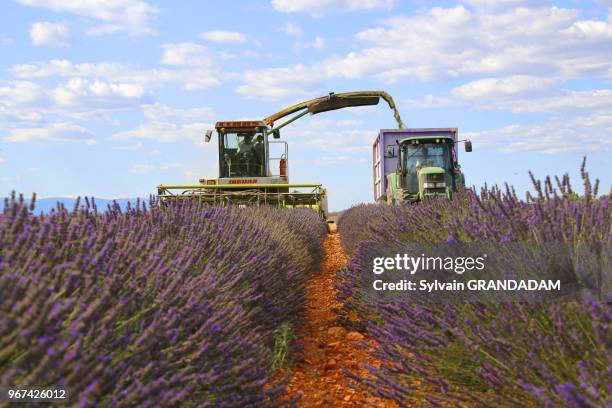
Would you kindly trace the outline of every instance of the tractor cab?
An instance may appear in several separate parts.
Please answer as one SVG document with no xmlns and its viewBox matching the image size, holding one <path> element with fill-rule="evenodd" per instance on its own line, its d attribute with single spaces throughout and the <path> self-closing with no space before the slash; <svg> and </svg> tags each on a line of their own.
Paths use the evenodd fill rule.
<svg viewBox="0 0 612 408">
<path fill-rule="evenodd" d="M 408 196 L 421 199 L 434 196 L 450 196 L 451 192 L 457 189 L 455 177 L 455 163 L 453 159 L 453 150 L 454 142 L 451 137 L 424 137 L 419 138 L 410 138 L 400 141 L 400 159 L 403 172 L 404 189 Z"/>
<path fill-rule="evenodd" d="M 387 145 L 388 152 L 385 157 L 393 157 L 397 147 L 396 171 L 388 174 L 386 183 L 387 189 L 385 196 L 388 204 L 399 204 L 410 203 L 433 197 L 444 197 L 451 198 L 453 193 L 464 186 L 465 182 L 458 162 L 456 129 L 413 129 L 409 131 L 415 135 L 396 139 L 397 146 Z M 471 145 L 470 141 L 465 141 L 466 151 L 471 151 Z"/>
</svg>

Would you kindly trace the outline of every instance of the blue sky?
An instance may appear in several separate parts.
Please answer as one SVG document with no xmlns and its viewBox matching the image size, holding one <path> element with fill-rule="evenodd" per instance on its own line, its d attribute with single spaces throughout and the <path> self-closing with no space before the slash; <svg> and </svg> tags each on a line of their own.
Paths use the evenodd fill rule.
<svg viewBox="0 0 612 408">
<path fill-rule="evenodd" d="M 191 183 L 217 174 L 216 144 L 203 144 L 203 133 L 218 120 L 259 119 L 293 103 L 333 91 L 385 90 L 393 96 L 408 127 L 458 127 L 460 137 L 473 140 L 474 152 L 459 154 L 468 185 L 498 184 L 508 181 L 522 193 L 530 187 L 528 169 L 540 176 L 569 172 L 578 187 L 578 169 L 585 154 L 591 174 L 600 178 L 604 192 L 609 190 L 612 140 L 612 1 L 467 0 L 463 1 L 324 0 L 170 1 L 121 0 L 4 0 L 0 26 L 0 197 L 14 191 L 46 197 L 89 195 L 104 198 L 148 196 L 158 184 Z M 393 115 L 382 102 L 378 107 L 338 111 L 301 119 L 283 132 L 290 145 L 290 178 L 292 182 L 321 182 L 327 187 L 332 211 L 372 200 L 371 145 L 379 128 L 394 127 Z"/>
</svg>

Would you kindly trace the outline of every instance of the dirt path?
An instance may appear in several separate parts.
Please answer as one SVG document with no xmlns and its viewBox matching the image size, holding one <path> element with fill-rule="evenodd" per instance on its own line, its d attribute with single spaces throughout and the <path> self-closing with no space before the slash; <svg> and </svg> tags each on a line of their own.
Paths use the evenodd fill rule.
<svg viewBox="0 0 612 408">
<path fill-rule="evenodd" d="M 341 246 L 339 234 L 333 233 L 326 237 L 324 244 L 327 255 L 320 270 L 311 280 L 307 288 L 306 322 L 298 334 L 304 350 L 304 359 L 293 368 L 293 376 L 288 385 L 288 396 L 293 397 L 302 394 L 298 407 L 336 406 L 352 406 L 395 407 L 396 405 L 372 396 L 364 392 L 358 392 L 348 385 L 354 381 L 346 376 L 342 369 L 346 368 L 361 375 L 367 375 L 367 371 L 360 367 L 365 364 L 379 366 L 378 362 L 370 355 L 371 348 L 363 346 L 374 343 L 359 332 L 348 332 L 338 325 L 337 321 L 340 316 L 341 304 L 335 300 L 334 282 L 337 271 L 346 264 L 347 258 Z"/>
</svg>

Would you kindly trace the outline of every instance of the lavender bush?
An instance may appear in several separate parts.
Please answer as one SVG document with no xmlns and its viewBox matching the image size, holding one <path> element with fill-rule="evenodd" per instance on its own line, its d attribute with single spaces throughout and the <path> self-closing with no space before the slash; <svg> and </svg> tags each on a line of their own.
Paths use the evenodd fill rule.
<svg viewBox="0 0 612 408">
<path fill-rule="evenodd" d="M 381 369 L 371 368 L 371 378 L 358 378 L 374 394 L 395 400 L 402 406 L 410 406 L 427 401 L 433 405 L 458 404 L 493 406 L 570 406 L 574 407 L 605 406 L 610 403 L 609 379 L 611 375 L 609 345 L 611 340 L 608 328 L 611 315 L 610 305 L 604 301 L 555 303 L 532 305 L 513 303 L 432 304 L 425 301 L 411 302 L 404 297 L 385 302 L 367 301 L 359 295 L 360 276 L 371 268 L 363 254 L 372 244 L 389 243 L 465 241 L 559 243 L 567 244 L 571 251 L 582 245 L 598 246 L 602 264 L 609 269 L 612 226 L 608 196 L 597 198 L 597 182 L 593 187 L 583 166 L 584 195 L 580 198 L 573 192 L 567 176 L 556 180 L 556 189 L 550 177 L 541 182 L 533 179 L 537 194 L 521 201 L 512 188 L 484 188 L 479 194 L 471 190 L 460 192 L 453 201 L 434 200 L 407 207 L 390 207 L 375 205 L 361 205 L 344 212 L 338 222 L 343 244 L 351 256 L 348 267 L 341 273 L 342 279 L 338 289 L 347 310 L 359 313 L 370 335 L 380 343 L 376 354 L 383 363 Z M 610 270 L 604 270 L 604 276 L 609 277 Z"/>
<path fill-rule="evenodd" d="M 101 213 L 91 201 L 70 212 L 61 206 L 51 213 L 37 216 L 13 195 L 0 215 L 0 387 L 58 387 L 68 389 L 71 404 L 85 406 L 181 406 L 190 405 L 232 407 L 273 404 L 283 384 L 271 384 L 273 357 L 276 353 L 274 333 L 300 324 L 306 281 L 323 256 L 322 240 L 327 227 L 309 210 L 289 210 L 222 208 L 184 204 L 161 208 L 153 200 L 147 210 L 142 202 L 122 212 L 117 205 Z"/>
</svg>

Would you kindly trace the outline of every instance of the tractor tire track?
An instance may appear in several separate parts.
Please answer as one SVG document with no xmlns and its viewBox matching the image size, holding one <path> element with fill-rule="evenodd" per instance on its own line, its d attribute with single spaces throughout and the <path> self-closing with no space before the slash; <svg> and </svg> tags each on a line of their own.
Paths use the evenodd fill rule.
<svg viewBox="0 0 612 408">
<path fill-rule="evenodd" d="M 343 368 L 362 376 L 369 376 L 364 364 L 376 367 L 381 365 L 371 354 L 375 342 L 370 339 L 363 333 L 348 331 L 338 325 L 341 314 L 342 304 L 336 300 L 336 272 L 347 264 L 347 258 L 341 245 L 339 234 L 331 232 L 324 241 L 326 256 L 319 272 L 312 277 L 307 287 L 306 321 L 298 333 L 303 350 L 303 359 L 293 367 L 292 377 L 287 386 L 287 399 L 299 398 L 297 407 L 344 406 L 397 407 L 395 403 L 375 397 L 364 391 L 355 390 L 351 385 L 356 383 L 344 373 Z"/>
</svg>

